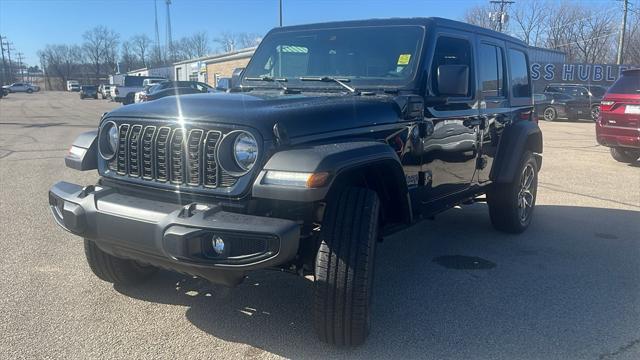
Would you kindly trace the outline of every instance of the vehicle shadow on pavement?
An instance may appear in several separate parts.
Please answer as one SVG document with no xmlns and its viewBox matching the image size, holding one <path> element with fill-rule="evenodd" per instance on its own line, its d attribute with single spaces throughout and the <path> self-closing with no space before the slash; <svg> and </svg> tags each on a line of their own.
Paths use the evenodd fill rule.
<svg viewBox="0 0 640 360">
<path fill-rule="evenodd" d="M 253 272 L 238 288 L 226 289 L 195 278 L 163 271 L 150 282 L 138 287 L 116 286 L 116 290 L 128 296 L 150 302 L 187 306 L 186 318 L 199 329 L 220 339 L 251 345 L 246 356 L 256 356 L 268 352 L 289 358 L 330 357 L 383 358 L 605 358 L 624 352 L 631 354 L 640 353 L 640 281 L 640 211 L 566 206 L 538 205 L 530 230 L 520 235 L 502 234 L 492 229 L 484 203 L 455 209 L 385 239 L 377 248 L 372 333 L 364 345 L 354 349 L 336 348 L 319 342 L 313 332 L 312 307 L 313 283 L 306 279 L 275 271 Z"/>
</svg>

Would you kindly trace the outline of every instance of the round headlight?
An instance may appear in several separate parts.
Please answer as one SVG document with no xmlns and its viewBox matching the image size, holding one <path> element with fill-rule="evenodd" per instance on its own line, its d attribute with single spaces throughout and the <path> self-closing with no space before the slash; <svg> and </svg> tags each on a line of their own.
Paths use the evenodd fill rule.
<svg viewBox="0 0 640 360">
<path fill-rule="evenodd" d="M 258 145 L 256 140 L 250 133 L 243 132 L 238 134 L 235 140 L 234 145 L 234 157 L 237 164 L 242 170 L 248 171 L 252 168 L 255 163 L 257 159 L 258 151 Z"/>
<path fill-rule="evenodd" d="M 112 121 L 108 121 L 103 124 L 100 130 L 99 137 L 99 152 L 102 158 L 106 160 L 110 160 L 114 158 L 116 154 L 117 150 L 119 137 L 118 128 L 116 124 Z"/>
</svg>

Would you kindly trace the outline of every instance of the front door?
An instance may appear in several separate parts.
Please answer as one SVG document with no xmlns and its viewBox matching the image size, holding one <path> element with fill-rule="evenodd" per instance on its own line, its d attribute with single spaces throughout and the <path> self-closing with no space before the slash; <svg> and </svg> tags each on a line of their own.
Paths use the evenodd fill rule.
<svg viewBox="0 0 640 360">
<path fill-rule="evenodd" d="M 422 170 L 424 174 L 423 202 L 428 203 L 467 189 L 473 181 L 476 167 L 476 160 L 478 153 L 478 141 L 480 122 L 474 61 L 473 39 L 465 33 L 452 31 L 446 33 L 438 34 L 430 74 L 429 87 L 432 96 L 448 96 L 447 104 L 428 107 L 426 112 L 427 121 L 432 123 L 434 129 L 424 140 L 422 162 Z M 440 93 L 437 76 L 440 66 L 444 65 L 460 65 L 468 67 L 469 79 L 467 86 L 467 94 L 452 96 Z"/>
</svg>

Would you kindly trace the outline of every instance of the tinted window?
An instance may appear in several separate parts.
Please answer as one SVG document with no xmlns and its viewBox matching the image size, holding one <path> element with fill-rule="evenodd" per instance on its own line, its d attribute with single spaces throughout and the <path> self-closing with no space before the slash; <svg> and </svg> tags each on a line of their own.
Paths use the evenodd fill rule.
<svg viewBox="0 0 640 360">
<path fill-rule="evenodd" d="M 531 97 L 531 90 L 528 69 L 526 58 L 525 54 L 522 51 L 510 49 L 509 52 L 509 65 L 511 73 L 511 91 L 514 97 Z"/>
<path fill-rule="evenodd" d="M 289 86 L 336 87 L 341 88 L 337 84 L 329 82 L 317 82 L 299 81 L 299 77 L 317 77 L 330 76 L 349 80 L 355 87 L 370 85 L 404 85 L 413 78 L 417 65 L 424 32 L 423 28 L 416 26 L 387 26 L 379 27 L 319 29 L 292 31 L 271 34 L 264 39 L 243 74 L 244 78 L 261 78 L 267 76 L 277 78 L 287 78 Z M 250 86 L 264 86 L 277 87 L 274 83 L 250 81 Z"/>
<path fill-rule="evenodd" d="M 601 97 L 605 94 L 606 90 L 606 88 L 600 87 L 591 87 L 590 90 L 592 95 L 596 97 Z"/>
<path fill-rule="evenodd" d="M 481 44 L 479 54 L 480 69 L 478 76 L 480 77 L 481 85 L 481 89 L 483 96 L 487 97 L 504 96 L 503 81 L 503 72 L 502 49 L 493 45 Z"/>
<path fill-rule="evenodd" d="M 438 67 L 442 65 L 467 65 L 471 74 L 473 74 L 472 69 L 473 71 L 470 43 L 464 39 L 445 37 L 440 37 L 437 42 L 433 62 L 432 74 L 438 74 Z M 437 77 L 433 75 L 432 82 L 433 89 L 436 95 L 440 95 L 438 90 Z M 473 75 L 470 75 L 469 80 L 468 88 L 470 92 L 466 95 L 468 96 L 472 93 Z"/>
<path fill-rule="evenodd" d="M 634 71 L 630 74 L 628 73 L 619 78 L 611 87 L 608 92 L 614 94 L 640 94 L 640 71 Z"/>
</svg>

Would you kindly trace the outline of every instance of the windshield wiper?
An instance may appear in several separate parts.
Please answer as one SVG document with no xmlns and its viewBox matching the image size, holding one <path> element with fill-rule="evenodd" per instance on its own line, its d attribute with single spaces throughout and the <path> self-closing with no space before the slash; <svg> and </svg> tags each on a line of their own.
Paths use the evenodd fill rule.
<svg viewBox="0 0 640 360">
<path fill-rule="evenodd" d="M 351 93 L 354 94 L 359 94 L 359 92 L 354 88 L 344 83 L 346 82 L 350 82 L 350 79 L 344 78 L 345 79 L 340 79 L 328 76 L 323 76 L 321 77 L 300 77 L 299 80 L 304 81 L 309 81 L 330 82 L 334 82 L 340 85 Z"/>
<path fill-rule="evenodd" d="M 274 82 L 279 85 L 282 90 L 287 91 L 288 91 L 287 85 L 283 84 L 283 83 L 289 81 L 285 78 L 276 78 L 269 76 L 262 76 L 260 77 L 245 77 L 244 80 L 249 81 L 257 81 Z"/>
</svg>

